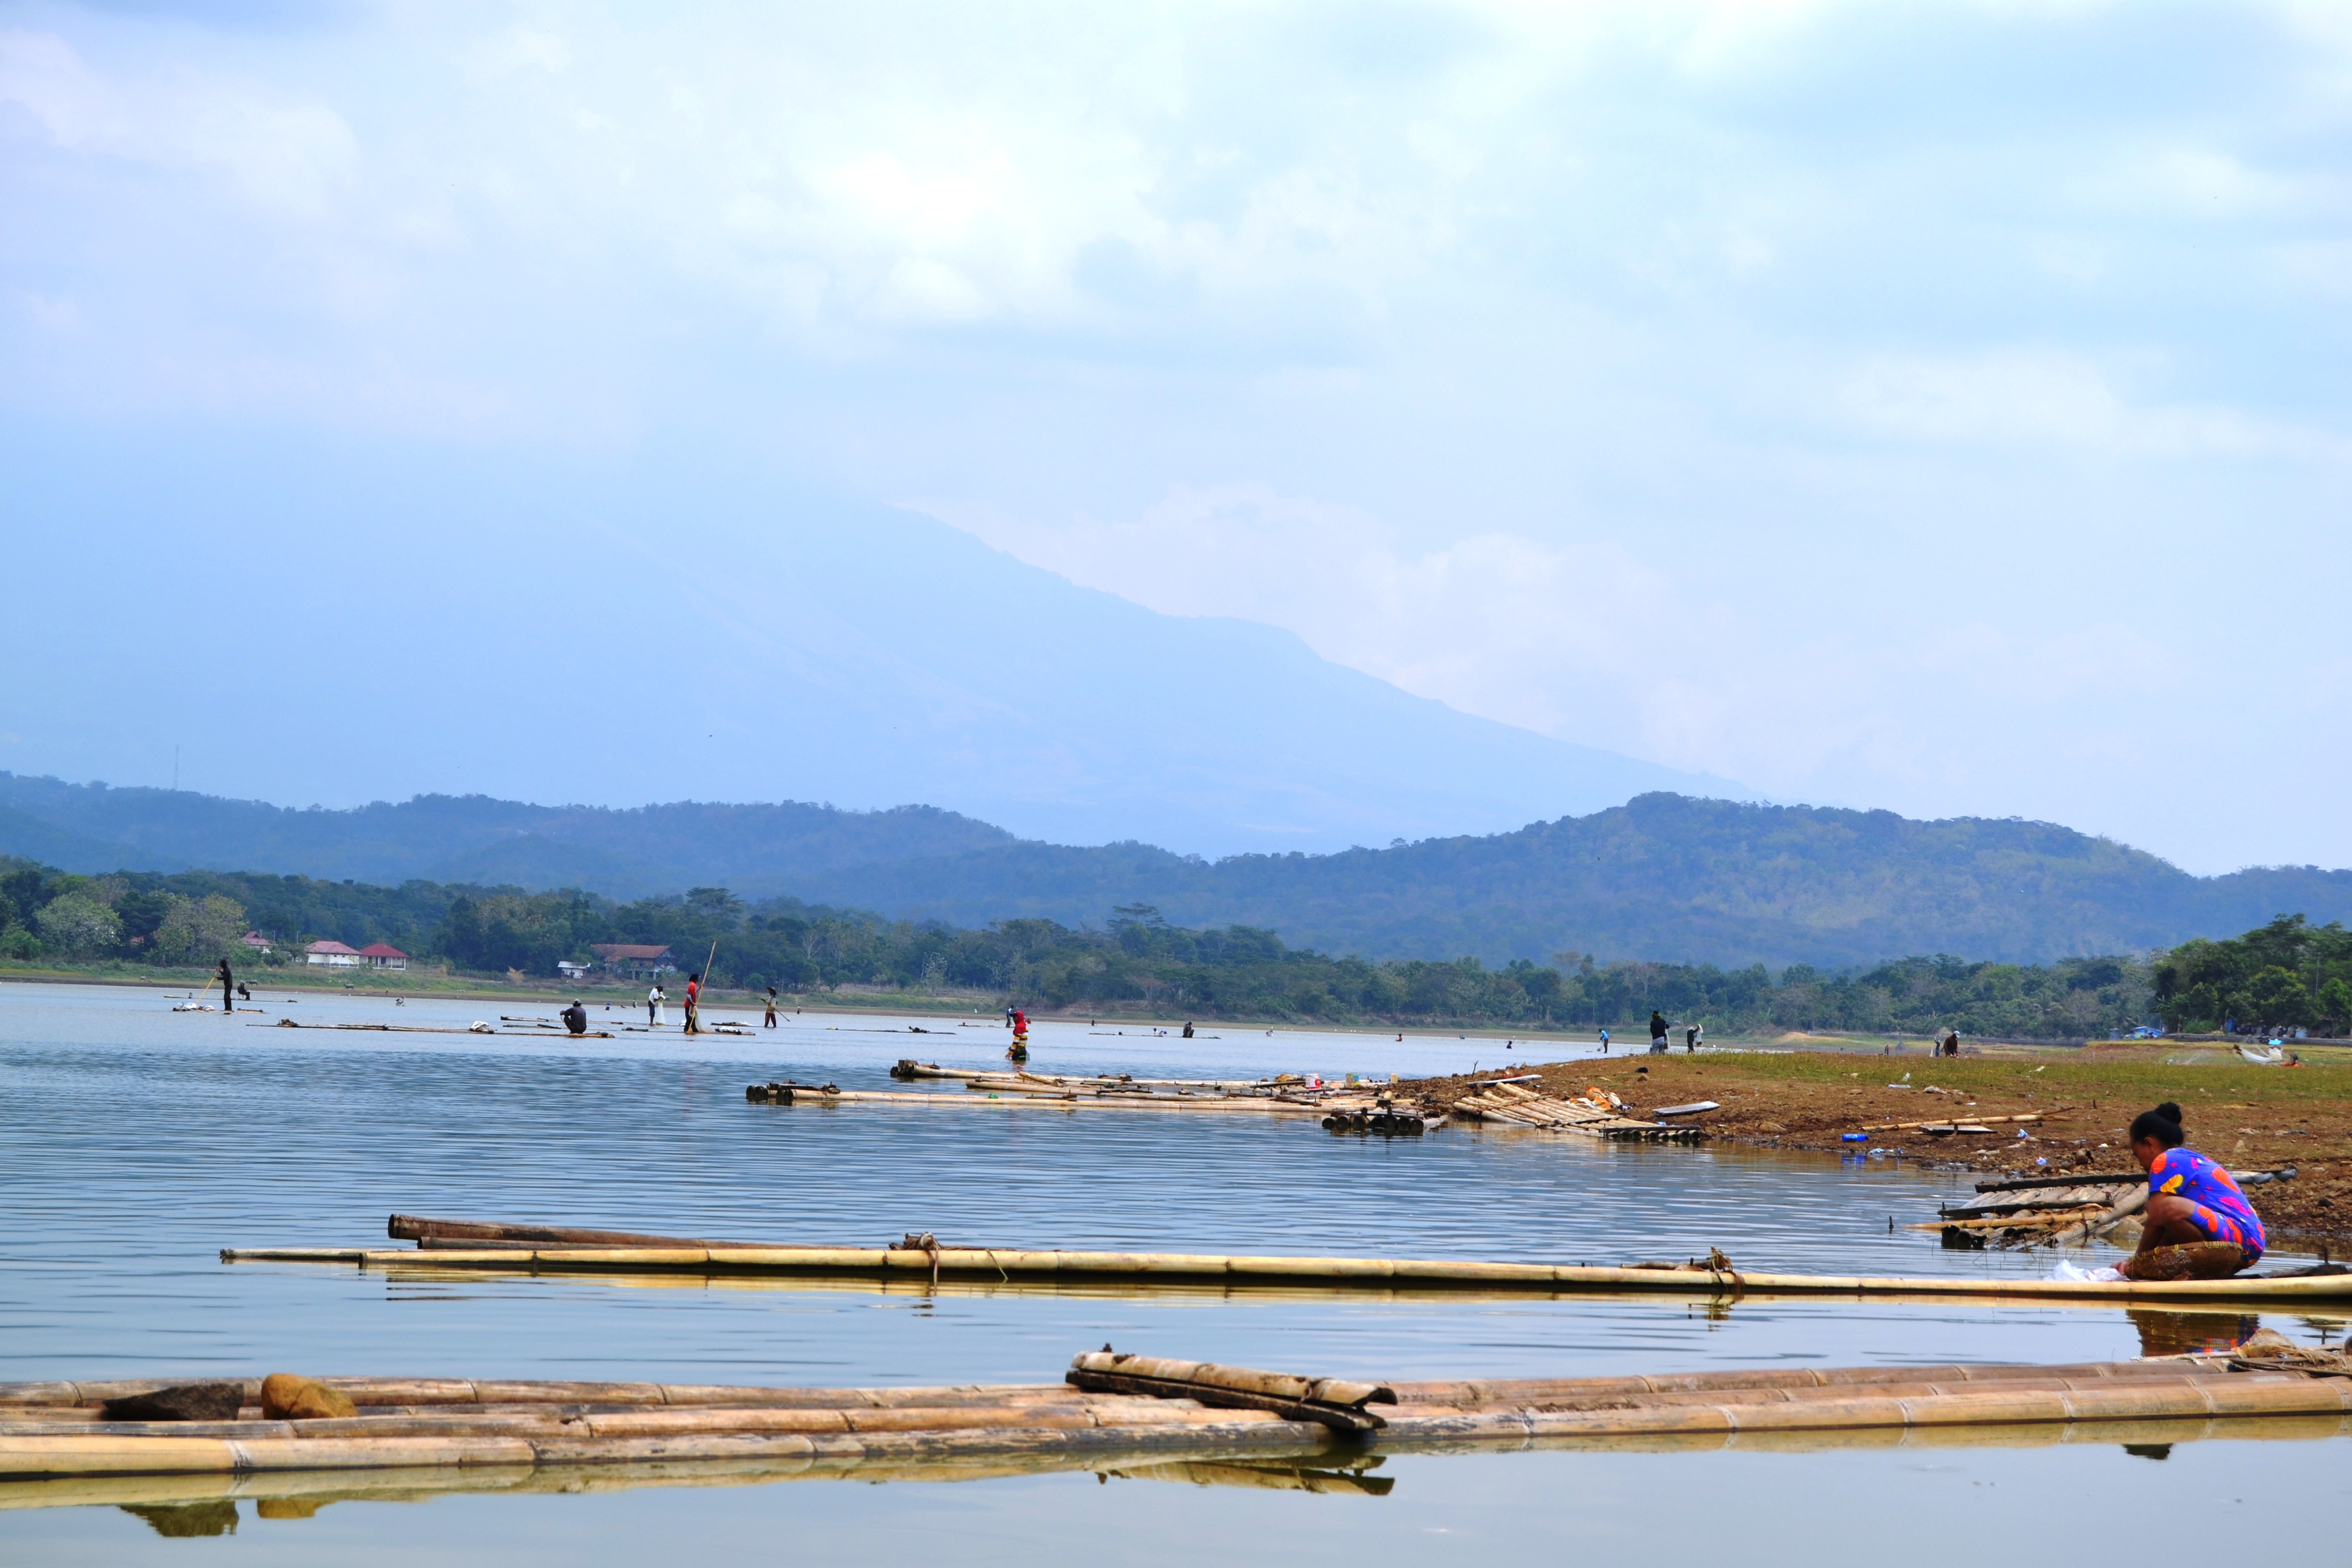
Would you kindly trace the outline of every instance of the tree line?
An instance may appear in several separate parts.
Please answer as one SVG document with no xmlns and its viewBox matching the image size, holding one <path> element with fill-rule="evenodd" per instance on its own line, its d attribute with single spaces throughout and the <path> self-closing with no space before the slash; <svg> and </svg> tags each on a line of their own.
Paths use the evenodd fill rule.
<svg viewBox="0 0 2352 1568">
<path fill-rule="evenodd" d="M 252 926 L 272 941 L 271 963 L 298 962 L 300 944 L 325 936 L 358 948 L 381 940 L 460 973 L 543 980 L 600 942 L 668 945 L 682 969 L 698 969 L 709 952 L 714 985 L 804 994 L 849 989 L 979 994 L 1044 1008 L 1095 1007 L 1202 1017 L 1568 1027 L 1638 1026 L 1653 1012 L 1720 1034 L 1795 1030 L 1916 1035 L 1950 1026 L 1967 1035 L 2024 1038 L 2096 1037 L 2161 1017 L 2176 1029 L 2238 1024 L 2345 1026 L 2352 1011 L 2352 932 L 2288 916 L 2236 939 L 2190 942 L 2146 960 L 2125 955 L 2068 959 L 2042 966 L 1916 956 L 1846 972 L 1597 960 L 1573 950 L 1492 967 L 1476 959 L 1366 961 L 1291 946 L 1265 929 L 1178 927 L 1148 905 L 1118 906 L 1101 928 L 1022 918 L 971 930 L 777 899 L 750 903 L 720 887 L 623 903 L 575 890 L 549 892 L 413 881 L 393 888 L 255 874 L 203 872 L 78 877 L 20 861 L 0 861 L 0 957 L 208 966 Z"/>
</svg>

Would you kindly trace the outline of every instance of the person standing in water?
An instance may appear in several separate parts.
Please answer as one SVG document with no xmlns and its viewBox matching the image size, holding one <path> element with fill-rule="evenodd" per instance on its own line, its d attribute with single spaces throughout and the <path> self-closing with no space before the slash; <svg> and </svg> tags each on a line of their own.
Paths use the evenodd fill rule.
<svg viewBox="0 0 2352 1568">
<path fill-rule="evenodd" d="M 771 985 L 767 989 L 763 1027 L 778 1027 L 777 1008 L 778 992 L 776 986 Z"/>
<path fill-rule="evenodd" d="M 698 1006 L 702 977 L 699 972 L 691 973 L 686 990 L 684 1006 L 684 1033 L 691 1035 L 698 1032 Z"/>
<path fill-rule="evenodd" d="M 659 1027 L 662 1024 L 661 1008 L 667 997 L 657 979 L 649 989 L 647 999 L 649 1026 Z"/>
<path fill-rule="evenodd" d="M 1601 1054 L 1608 1054 L 1610 1044 L 1610 1031 L 1604 1026 L 1600 1029 L 1600 1039 Z"/>
</svg>

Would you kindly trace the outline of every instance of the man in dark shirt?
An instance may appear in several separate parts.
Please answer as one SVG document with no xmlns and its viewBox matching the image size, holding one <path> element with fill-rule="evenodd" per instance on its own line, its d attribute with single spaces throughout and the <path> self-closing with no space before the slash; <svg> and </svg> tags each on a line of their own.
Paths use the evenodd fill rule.
<svg viewBox="0 0 2352 1568">
<path fill-rule="evenodd" d="M 572 1035 L 583 1035 L 587 1029 L 588 1016 L 582 1002 L 575 998 L 570 1006 L 561 1012 L 560 1016 Z"/>
</svg>

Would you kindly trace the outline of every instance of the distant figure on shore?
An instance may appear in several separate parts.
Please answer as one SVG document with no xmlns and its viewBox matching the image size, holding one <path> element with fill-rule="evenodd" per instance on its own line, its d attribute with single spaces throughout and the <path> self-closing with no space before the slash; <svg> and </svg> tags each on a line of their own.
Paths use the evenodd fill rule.
<svg viewBox="0 0 2352 1568">
<path fill-rule="evenodd" d="M 1664 1054 L 1668 1048 L 1667 1042 L 1668 1026 L 1661 1013 L 1654 1010 L 1650 1022 L 1651 1054 Z"/>
<path fill-rule="evenodd" d="M 1960 1052 L 1960 1040 L 1956 1030 L 1948 1030 L 1939 1046 L 1938 1055 L 1956 1058 Z"/>
<path fill-rule="evenodd" d="M 1703 1036 L 1703 1026 L 1693 1025 L 1685 1028 L 1685 1045 L 1686 1054 L 1695 1054 L 1696 1049 Z"/>
<path fill-rule="evenodd" d="M 570 1033 L 576 1036 L 587 1033 L 588 1016 L 582 1001 L 575 997 L 570 1006 L 562 1010 L 559 1016 Z"/>
<path fill-rule="evenodd" d="M 215 977 L 221 986 L 223 994 L 223 1010 L 226 1014 L 234 1012 L 234 1001 L 232 993 L 233 978 L 231 969 L 226 958 L 223 957 L 219 962 Z"/>
<path fill-rule="evenodd" d="M 667 996 L 657 981 L 650 987 L 647 999 L 649 1026 L 659 1027 L 662 1024 L 662 1007 Z"/>
<path fill-rule="evenodd" d="M 686 990 L 684 1003 L 684 1032 L 689 1035 L 698 1033 L 698 1007 L 702 977 L 699 972 L 691 973 Z"/>
<path fill-rule="evenodd" d="M 767 989 L 765 1013 L 763 1027 L 774 1027 L 778 1026 L 777 1010 L 778 992 L 776 986 L 771 985 Z"/>
</svg>

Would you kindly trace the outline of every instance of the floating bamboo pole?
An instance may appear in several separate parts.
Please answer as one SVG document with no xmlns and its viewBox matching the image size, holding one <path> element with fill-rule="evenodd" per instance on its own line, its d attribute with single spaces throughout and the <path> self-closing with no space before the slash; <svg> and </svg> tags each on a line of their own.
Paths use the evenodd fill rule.
<svg viewBox="0 0 2352 1568">
<path fill-rule="evenodd" d="M 938 1391 L 700 1389 L 721 1403 L 669 1405 L 664 1384 L 336 1378 L 334 1384 L 372 1394 L 504 1395 L 503 1408 L 458 1407 L 305 1422 L 87 1423 L 79 1430 L 24 1430 L 37 1422 L 7 1420 L 0 1448 L 0 1506 L 20 1505 L 27 1482 L 45 1488 L 34 1500 L 90 1501 L 90 1483 L 162 1478 L 163 1496 L 216 1495 L 181 1478 L 226 1477 L 242 1486 L 273 1474 L 406 1472 L 441 1477 L 601 1468 L 774 1476 L 830 1465 L 979 1462 L 1096 1468 L 1146 1456 L 1170 1460 L 1397 1448 L 1425 1451 L 1623 1442 L 1676 1447 L 1822 1441 L 1824 1436 L 1951 1434 L 1936 1441 L 2017 1441 L 2017 1429 L 2073 1427 L 2155 1435 L 2151 1441 L 2212 1434 L 2222 1422 L 2301 1436 L 2332 1435 L 2352 1427 L 2352 1382 L 2298 1371 L 2234 1371 L 2227 1356 L 2053 1367 L 1788 1369 L 1610 1378 L 1353 1383 L 1095 1352 L 1076 1358 L 1065 1384 L 956 1390 L 950 1403 L 919 1403 Z M 0 1384 L 0 1415 L 57 1408 L 131 1384 L 108 1383 Z M 1105 1376 L 1152 1384 L 1150 1398 L 1071 1387 Z M 580 1393 L 637 1394 L 637 1404 L 573 1401 Z M 1211 1401 L 1264 1401 L 1292 1409 L 1217 1408 Z"/>
<path fill-rule="evenodd" d="M 1054 1089 L 1043 1087 L 971 1093 L 951 1093 L 913 1090 L 814 1090 L 796 1086 L 756 1084 L 747 1087 L 746 1100 L 787 1105 L 912 1104 L 929 1106 L 1039 1106 L 1056 1109 L 1095 1109 L 1205 1112 L 1244 1112 L 1320 1116 L 1328 1112 L 1338 1100 L 1300 1101 L 1265 1095 L 1188 1098 L 1107 1093 L 1093 1088 Z"/>
<path fill-rule="evenodd" d="M 665 1272 L 827 1277 L 859 1276 L 1110 1281 L 1214 1281 L 1233 1285 L 1310 1282 L 1326 1288 L 1466 1286 L 1543 1290 L 1597 1289 L 1680 1295 L 1892 1296 L 2090 1301 L 2107 1303 L 2174 1300 L 2305 1302 L 2352 1300 L 2352 1272 L 2210 1280 L 2132 1281 L 1786 1275 L 1706 1268 L 1626 1268 L 1554 1264 L 1344 1258 L 974 1248 L 726 1247 L 692 1246 L 677 1247 L 509 1248 L 435 1251 L 430 1258 L 436 1269 L 560 1273 Z M 222 1262 L 348 1263 L 379 1268 L 417 1261 L 419 1254 L 404 1250 L 341 1248 L 231 1248 L 221 1251 Z"/>
</svg>

